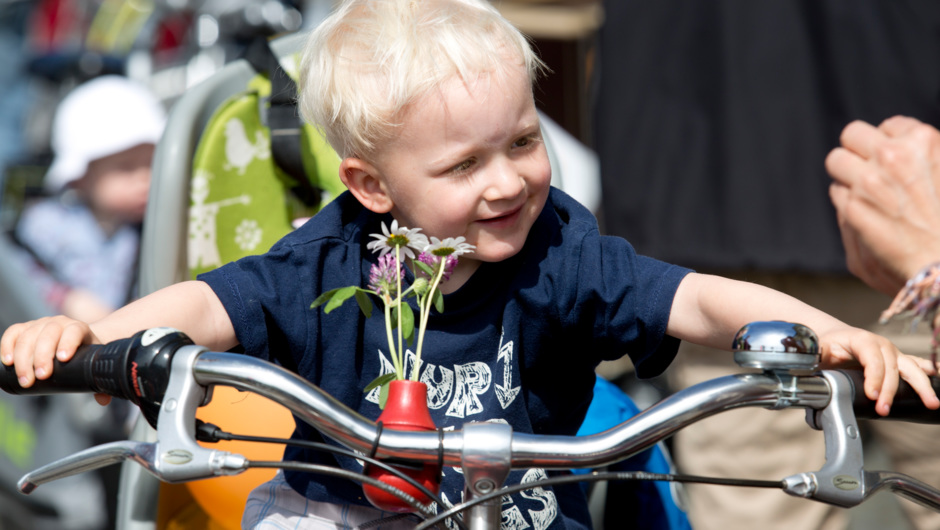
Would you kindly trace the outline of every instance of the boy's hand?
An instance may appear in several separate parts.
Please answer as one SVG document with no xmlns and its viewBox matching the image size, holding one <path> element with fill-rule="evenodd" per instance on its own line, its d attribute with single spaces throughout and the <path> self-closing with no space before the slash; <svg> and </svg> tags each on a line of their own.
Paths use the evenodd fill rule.
<svg viewBox="0 0 940 530">
<path fill-rule="evenodd" d="M 62 362 L 69 361 L 80 346 L 100 342 L 86 323 L 63 316 L 54 316 L 10 326 L 0 339 L 0 362 L 7 366 L 14 365 L 20 386 L 29 388 L 37 379 L 42 380 L 51 376 L 54 358 Z"/>
<path fill-rule="evenodd" d="M 876 403 L 876 411 L 883 416 L 887 416 L 899 385 L 899 376 L 909 383 L 921 398 L 925 406 L 930 409 L 940 409 L 940 402 L 929 381 L 928 375 L 937 375 L 937 370 L 929 360 L 901 353 L 894 344 L 885 338 L 864 330 L 847 326 L 842 326 L 820 334 L 821 363 L 827 367 L 834 367 L 848 363 L 857 362 L 863 366 L 865 379 L 864 387 L 865 395 Z"/>
</svg>

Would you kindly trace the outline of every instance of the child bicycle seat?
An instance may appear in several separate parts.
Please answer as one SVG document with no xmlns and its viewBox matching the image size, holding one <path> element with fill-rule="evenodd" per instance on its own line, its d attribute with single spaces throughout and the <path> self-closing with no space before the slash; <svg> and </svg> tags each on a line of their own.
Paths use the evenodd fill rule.
<svg viewBox="0 0 940 530">
<path fill-rule="evenodd" d="M 339 158 L 321 135 L 298 119 L 293 101 L 296 95 L 294 82 L 273 84 L 267 75 L 259 74 L 250 81 L 246 90 L 229 98 L 216 111 L 207 125 L 194 156 L 190 188 L 187 257 L 187 268 L 191 277 L 244 256 L 263 252 L 292 229 L 292 222 L 311 216 L 323 205 L 345 189 L 338 176 Z M 292 122 L 274 124 L 273 105 L 265 111 L 261 107 L 286 91 L 290 91 L 288 112 Z M 294 139 L 282 148 L 288 151 L 284 156 L 296 155 L 298 167 L 293 169 L 288 161 L 278 160 L 277 140 Z M 264 69 L 264 53 L 252 60 L 254 69 Z"/>
<path fill-rule="evenodd" d="M 314 128 L 301 123 L 294 105 L 296 85 L 285 72 L 295 73 L 301 35 L 291 35 L 269 43 L 264 39 L 253 44 L 244 58 L 229 64 L 212 77 L 187 92 L 175 103 L 155 154 L 150 196 L 141 245 L 140 292 L 145 295 L 247 255 L 262 253 L 304 219 L 311 216 L 345 189 L 339 178 L 339 158 Z M 190 528 L 239 529 L 241 512 L 250 489 L 272 477 L 275 471 L 255 469 L 239 475 L 176 485 L 161 484 L 132 464 L 123 466 L 118 514 L 118 528 Z M 295 426 L 288 411 L 256 395 L 219 387 L 209 405 L 200 409 L 199 418 L 237 432 L 288 437 Z M 280 460 L 282 446 L 221 441 L 225 449 L 259 460 Z M 153 433 L 145 421 L 138 421 L 132 437 L 145 440 Z"/>
</svg>

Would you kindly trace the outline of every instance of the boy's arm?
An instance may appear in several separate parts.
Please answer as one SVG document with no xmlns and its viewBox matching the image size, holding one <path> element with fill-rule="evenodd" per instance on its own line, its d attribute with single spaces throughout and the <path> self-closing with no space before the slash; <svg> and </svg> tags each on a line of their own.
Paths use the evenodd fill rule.
<svg viewBox="0 0 940 530">
<path fill-rule="evenodd" d="M 159 326 L 172 327 L 184 332 L 197 344 L 215 351 L 225 351 L 237 345 L 234 328 L 222 303 L 208 285 L 201 281 L 188 281 L 172 285 L 131 303 L 99 321 L 91 325 L 92 330 L 103 343 L 130 336 L 140 330 Z"/>
<path fill-rule="evenodd" d="M 744 325 L 752 321 L 780 320 L 804 324 L 815 331 L 820 339 L 821 358 L 824 365 L 831 366 L 857 361 L 865 368 L 865 396 L 877 401 L 876 410 L 883 415 L 887 415 L 898 386 L 899 373 L 917 391 L 928 408 L 937 409 L 940 403 L 930 384 L 925 371 L 935 375 L 936 369 L 925 360 L 901 354 L 890 341 L 867 331 L 852 327 L 825 313 L 783 293 L 758 285 L 715 276 L 692 273 L 686 276 L 677 288 L 666 333 L 679 339 L 729 351 L 735 333 Z"/>
<path fill-rule="evenodd" d="M 162 326 L 171 327 L 184 331 L 195 343 L 217 351 L 226 351 L 237 344 L 233 327 L 224 307 L 208 285 L 199 281 L 189 281 L 170 286 L 138 300 L 114 312 L 91 325 L 61 316 L 45 318 L 11 326 L 4 333 L 0 343 L 0 360 L 6 365 L 14 364 L 22 387 L 31 386 L 35 378 L 46 379 L 51 375 L 54 357 L 66 362 L 81 345 L 95 343 L 105 343 L 130 336 L 143 329 Z"/>
</svg>

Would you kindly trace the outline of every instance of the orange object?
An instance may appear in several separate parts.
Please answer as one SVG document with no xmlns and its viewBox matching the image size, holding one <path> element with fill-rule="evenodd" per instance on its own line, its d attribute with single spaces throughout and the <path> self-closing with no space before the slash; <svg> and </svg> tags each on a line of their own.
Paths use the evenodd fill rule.
<svg viewBox="0 0 940 530">
<path fill-rule="evenodd" d="M 287 409 L 261 396 L 221 386 L 214 389 L 212 402 L 198 411 L 197 418 L 216 425 L 229 433 L 289 438 L 295 426 L 292 416 Z M 218 522 L 225 530 L 239 530 L 241 518 L 248 495 L 254 488 L 273 477 L 276 469 L 252 469 L 237 475 L 194 481 L 186 484 L 192 496 L 213 521 Z M 204 446 L 240 454 L 251 460 L 282 460 L 284 445 L 231 441 L 223 441 L 214 444 L 200 443 Z"/>
</svg>

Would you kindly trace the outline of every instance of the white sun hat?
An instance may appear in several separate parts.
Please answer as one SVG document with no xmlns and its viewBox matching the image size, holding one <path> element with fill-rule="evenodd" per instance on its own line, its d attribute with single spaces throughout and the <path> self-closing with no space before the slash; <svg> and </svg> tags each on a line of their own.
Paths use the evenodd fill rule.
<svg viewBox="0 0 940 530">
<path fill-rule="evenodd" d="M 54 159 L 45 177 L 44 185 L 48 192 L 55 192 L 84 175 L 90 162 L 142 144 L 156 144 L 161 137 L 166 121 L 166 111 L 153 94 L 144 86 L 125 77 L 114 75 L 108 75 L 93 79 L 79 86 L 66 95 L 57 108 L 52 126 L 51 143 Z"/>
</svg>

